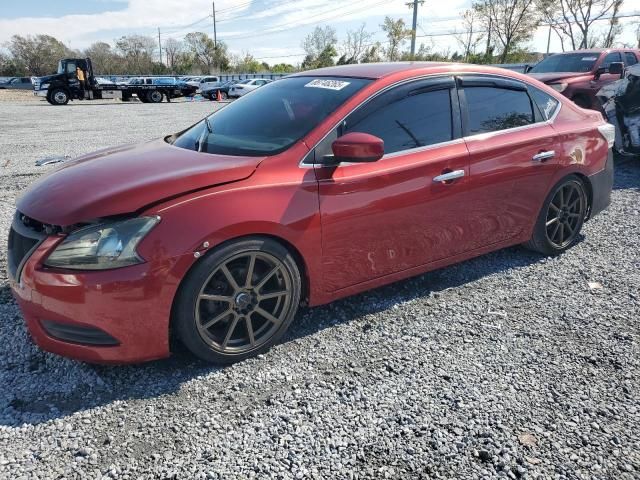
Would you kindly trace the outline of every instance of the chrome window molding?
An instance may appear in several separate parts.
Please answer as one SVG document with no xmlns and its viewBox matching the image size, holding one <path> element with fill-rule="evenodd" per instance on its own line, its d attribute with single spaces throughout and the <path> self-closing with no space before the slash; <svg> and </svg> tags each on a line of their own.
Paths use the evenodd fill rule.
<svg viewBox="0 0 640 480">
<path fill-rule="evenodd" d="M 385 87 L 371 96 L 365 99 L 348 112 L 328 130 L 326 134 L 311 147 L 308 153 L 303 156 L 299 163 L 299 168 L 339 168 L 345 166 L 359 165 L 360 163 L 347 162 L 334 165 L 324 165 L 317 163 L 304 163 L 305 158 L 321 143 L 351 114 L 368 102 L 392 89 L 405 84 L 425 79 L 451 76 L 455 77 L 468 74 L 489 76 L 503 78 L 524 83 L 525 85 L 537 88 L 525 81 L 513 78 L 509 76 L 497 74 L 466 72 L 456 73 L 450 72 L 448 73 L 438 73 L 428 74 L 401 80 Z M 400 156 L 438 148 L 445 146 L 464 142 L 467 140 L 482 136 L 492 137 L 496 135 L 500 135 L 539 126 L 543 124 L 553 125 L 562 108 L 562 100 L 553 96 L 558 102 L 556 109 L 550 119 L 545 121 L 508 129 L 482 133 L 468 136 L 463 136 L 453 140 L 416 148 L 389 153 L 384 155 L 379 161 Z"/>
</svg>

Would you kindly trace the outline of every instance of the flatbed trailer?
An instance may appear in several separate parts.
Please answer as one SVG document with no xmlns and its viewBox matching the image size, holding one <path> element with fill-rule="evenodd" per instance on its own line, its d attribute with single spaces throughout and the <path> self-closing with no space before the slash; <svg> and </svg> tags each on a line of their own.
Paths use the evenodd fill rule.
<svg viewBox="0 0 640 480">
<path fill-rule="evenodd" d="M 134 95 L 141 101 L 145 103 L 161 103 L 165 98 L 168 102 L 173 98 L 194 95 L 197 89 L 187 84 L 181 85 L 127 84 L 105 83 L 99 83 L 94 75 L 91 61 L 88 57 L 84 59 L 61 59 L 58 66 L 58 74 L 33 79 L 34 89 L 34 95 L 44 97 L 51 105 L 65 105 L 71 100 L 89 100 L 112 99 L 130 100 Z M 79 69 L 84 77 L 84 82 L 78 77 Z"/>
</svg>

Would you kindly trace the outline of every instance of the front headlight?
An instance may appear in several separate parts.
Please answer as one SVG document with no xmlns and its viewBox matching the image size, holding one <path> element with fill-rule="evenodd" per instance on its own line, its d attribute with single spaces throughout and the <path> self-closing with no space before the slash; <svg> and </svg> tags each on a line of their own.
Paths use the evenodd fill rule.
<svg viewBox="0 0 640 480">
<path fill-rule="evenodd" d="M 50 85 L 49 83 L 45 83 L 45 84 L 40 85 L 40 89 L 42 90 L 46 90 L 48 89 Z"/>
<path fill-rule="evenodd" d="M 566 83 L 557 83 L 553 84 L 549 84 L 550 87 L 557 91 L 561 93 L 567 88 L 568 84 Z"/>
<path fill-rule="evenodd" d="M 117 268 L 142 263 L 143 259 L 136 253 L 136 247 L 144 237 L 159 221 L 159 217 L 138 217 L 130 219 L 85 227 L 73 232 L 60 243 L 44 262 L 46 266 L 62 268 L 85 270 L 100 270 Z"/>
</svg>

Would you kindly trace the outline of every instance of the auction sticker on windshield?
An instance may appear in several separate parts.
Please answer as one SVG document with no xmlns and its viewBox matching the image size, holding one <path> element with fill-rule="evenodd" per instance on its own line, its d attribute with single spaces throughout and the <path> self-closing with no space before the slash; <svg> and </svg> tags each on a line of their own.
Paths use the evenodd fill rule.
<svg viewBox="0 0 640 480">
<path fill-rule="evenodd" d="M 338 91 L 344 88 L 350 84 L 350 82 L 336 80 L 324 79 L 315 79 L 304 86 L 311 88 L 322 88 L 327 89 L 334 90 Z"/>
</svg>

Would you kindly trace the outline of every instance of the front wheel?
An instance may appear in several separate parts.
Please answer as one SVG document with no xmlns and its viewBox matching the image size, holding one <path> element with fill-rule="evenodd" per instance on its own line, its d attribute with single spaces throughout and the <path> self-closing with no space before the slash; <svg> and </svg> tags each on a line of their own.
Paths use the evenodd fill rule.
<svg viewBox="0 0 640 480">
<path fill-rule="evenodd" d="M 223 364 L 232 363 L 262 353 L 279 340 L 293 320 L 300 302 L 301 292 L 301 276 L 296 263 L 291 254 L 281 244 L 269 239 L 258 238 L 234 242 L 214 251 L 199 261 L 184 280 L 180 288 L 173 313 L 173 322 L 182 341 L 192 353 L 207 361 Z"/>
<path fill-rule="evenodd" d="M 571 175 L 562 180 L 555 186 L 547 197 L 537 220 L 532 237 L 525 246 L 546 255 L 553 255 L 558 254 L 572 247 L 576 242 L 588 211 L 588 200 L 584 184 L 576 175 Z"/>
<path fill-rule="evenodd" d="M 69 96 L 68 92 L 63 89 L 54 89 L 48 94 L 47 99 L 52 105 L 66 105 L 69 101 Z"/>
</svg>

